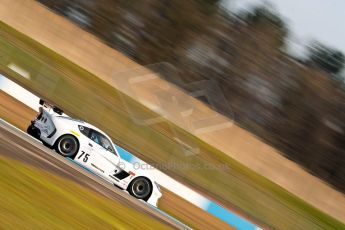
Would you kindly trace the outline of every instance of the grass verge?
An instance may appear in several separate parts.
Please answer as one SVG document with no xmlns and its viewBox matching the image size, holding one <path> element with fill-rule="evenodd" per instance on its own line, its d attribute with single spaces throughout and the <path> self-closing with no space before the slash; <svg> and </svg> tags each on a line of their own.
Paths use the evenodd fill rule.
<svg viewBox="0 0 345 230">
<path fill-rule="evenodd" d="M 234 229 L 231 226 L 201 209 L 197 207 L 180 197 L 164 188 L 161 188 L 163 195 L 159 201 L 159 205 L 161 209 L 165 210 L 170 215 L 181 221 L 189 226 L 194 229 Z M 0 117 L 5 120 L 9 122 L 22 130 L 26 130 L 27 125 L 30 121 L 36 114 L 36 112 L 30 108 L 26 107 L 23 103 L 15 99 L 9 95 L 1 91 L 0 92 Z"/>
<path fill-rule="evenodd" d="M 0 224 L 2 229 L 106 229 L 169 229 L 169 227 L 147 215 L 117 202 L 90 191 L 75 183 L 22 163 L 2 157 L 0 157 Z"/>
<path fill-rule="evenodd" d="M 156 114 L 131 99 L 90 73 L 24 35 L 1 23 L 0 28 L 0 71 L 9 77 L 37 94 L 54 102 L 62 107 L 69 113 L 98 126 L 106 132 L 120 145 L 131 151 L 148 163 L 171 165 L 174 167 L 163 167 L 161 170 L 178 180 L 234 209 L 266 226 L 279 229 L 345 229 L 343 224 L 308 204 L 240 164 L 216 149 L 166 120 L 150 125 L 144 125 L 137 121 L 158 117 Z M 11 62 L 30 72 L 31 80 L 26 79 L 6 67 Z M 173 137 L 177 137 L 184 142 L 199 148 L 199 154 L 189 155 Z M 225 165 L 228 167 L 221 169 L 210 169 L 210 165 Z M 194 167 L 180 167 L 187 165 Z"/>
</svg>

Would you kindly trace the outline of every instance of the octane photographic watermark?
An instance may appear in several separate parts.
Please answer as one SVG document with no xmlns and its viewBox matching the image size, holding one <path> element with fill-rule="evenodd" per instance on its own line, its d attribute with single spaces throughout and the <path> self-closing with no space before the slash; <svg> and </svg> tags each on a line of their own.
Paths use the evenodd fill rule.
<svg viewBox="0 0 345 230">
<path fill-rule="evenodd" d="M 168 162 L 152 164 L 148 164 L 144 162 L 137 162 L 133 163 L 133 165 L 134 169 L 139 170 L 152 170 L 157 169 L 162 171 L 169 170 L 179 170 L 177 171 L 184 170 L 218 170 L 216 171 L 223 170 L 228 170 L 230 169 L 229 165 L 225 164 L 216 164 L 206 163 L 202 164 L 198 163 L 185 163 L 177 162 L 171 161 L 173 162 Z"/>
<path fill-rule="evenodd" d="M 141 67 L 114 74 L 109 83 L 124 93 L 119 93 L 122 102 L 121 107 L 126 114 L 136 125 L 145 126 L 152 126 L 164 123 L 168 134 L 160 133 L 160 130 L 152 130 L 159 135 L 165 135 L 174 142 L 174 149 L 168 149 L 173 154 L 181 151 L 187 157 L 193 156 L 200 153 L 199 142 L 192 136 L 186 135 L 185 131 L 195 135 L 205 135 L 231 127 L 234 124 L 232 119 L 225 120 L 217 113 L 200 113 L 200 108 L 198 107 L 201 102 L 194 99 L 202 97 L 206 99 L 210 108 L 216 110 L 218 104 L 222 104 L 226 109 L 228 114 L 233 114 L 232 109 L 225 97 L 217 80 L 207 79 L 206 80 L 184 83 L 180 76 L 174 67 L 167 63 L 160 63 L 149 66 Z M 80 101 L 80 110 L 85 120 L 88 120 L 96 111 L 100 121 L 108 119 L 107 115 L 113 106 L 111 101 L 106 100 L 100 94 L 95 93 L 82 98 L 73 98 Z M 47 90 L 47 94 L 51 95 L 56 93 L 61 87 L 67 83 L 71 86 L 77 86 L 74 89 L 84 95 L 84 91 L 87 92 L 86 87 L 79 84 L 72 79 L 55 78 L 52 80 L 44 76 L 50 72 L 46 67 L 42 67 L 31 80 L 40 82 Z M 150 138 L 153 138 L 151 133 L 147 132 L 142 132 L 136 143 L 138 149 L 146 145 Z M 143 104 L 156 113 L 144 113 L 137 108 L 127 96 Z M 190 88 L 191 84 L 197 90 L 184 92 L 183 88 Z M 128 133 L 123 133 L 123 135 L 131 135 L 134 130 L 128 129 Z M 188 167 L 201 168 L 202 166 L 191 165 Z M 180 88 L 168 82 L 175 82 Z M 0 53 L 0 59 L 5 58 Z M 89 105 L 95 105 L 94 109 Z"/>
<path fill-rule="evenodd" d="M 234 113 L 225 96 L 217 80 L 215 79 L 207 79 L 194 82 L 184 83 L 180 76 L 174 67 L 167 63 L 159 63 L 152 65 L 138 68 L 114 74 L 111 83 L 134 99 L 140 102 L 155 112 L 148 116 L 139 112 L 122 96 L 123 105 L 133 122 L 140 125 L 150 126 L 164 122 L 168 125 L 171 138 L 177 143 L 186 156 L 192 156 L 200 153 L 199 144 L 190 138 L 186 138 L 175 125 L 180 127 L 195 135 L 201 134 L 205 135 L 231 127 L 234 124 L 232 119 L 225 120 L 219 113 L 201 111 L 202 116 L 200 116 L 200 101 L 194 99 L 199 98 L 204 98 L 207 102 L 212 111 L 222 105 L 227 114 L 231 114 L 234 118 Z M 197 90 L 183 93 L 183 90 L 168 82 L 173 82 L 183 88 L 190 88 L 191 86 Z M 198 116 L 193 116 L 197 110 Z"/>
</svg>

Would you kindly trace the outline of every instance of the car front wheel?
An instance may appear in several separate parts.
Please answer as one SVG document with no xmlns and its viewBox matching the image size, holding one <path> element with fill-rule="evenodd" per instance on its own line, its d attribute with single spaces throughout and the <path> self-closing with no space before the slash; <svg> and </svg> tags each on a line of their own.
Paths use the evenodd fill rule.
<svg viewBox="0 0 345 230">
<path fill-rule="evenodd" d="M 61 136 L 58 140 L 55 147 L 56 151 L 63 156 L 66 157 L 74 158 L 77 153 L 79 148 L 79 144 L 77 139 L 74 136 L 70 135 L 63 135 L 65 136 Z"/>
<path fill-rule="evenodd" d="M 152 184 L 149 179 L 148 179 L 144 177 L 137 177 L 131 182 L 127 190 L 133 196 L 138 199 L 142 199 L 146 201 L 150 196 L 152 192 Z"/>
</svg>

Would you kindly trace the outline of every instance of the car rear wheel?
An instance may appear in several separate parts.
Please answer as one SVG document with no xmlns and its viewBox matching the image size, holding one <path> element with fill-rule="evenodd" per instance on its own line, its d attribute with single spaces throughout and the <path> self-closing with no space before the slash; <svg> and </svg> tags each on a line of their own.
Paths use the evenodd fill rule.
<svg viewBox="0 0 345 230">
<path fill-rule="evenodd" d="M 55 148 L 58 153 L 65 157 L 67 157 L 74 158 L 77 153 L 79 149 L 79 145 L 78 141 L 74 136 L 70 135 L 64 135 L 60 137 L 56 143 L 56 144 Z"/>
<path fill-rule="evenodd" d="M 27 129 L 27 133 L 31 136 L 37 139 L 40 139 L 40 130 L 31 124 L 32 125 L 29 125 Z"/>
<path fill-rule="evenodd" d="M 142 199 L 146 201 L 150 196 L 152 192 L 152 184 L 150 180 L 144 177 L 137 177 L 131 182 L 128 188 L 128 192 L 133 196 L 138 199 Z"/>
<path fill-rule="evenodd" d="M 53 148 L 51 145 L 44 141 L 42 141 L 43 145 L 48 148 L 50 149 L 54 149 Z"/>
</svg>

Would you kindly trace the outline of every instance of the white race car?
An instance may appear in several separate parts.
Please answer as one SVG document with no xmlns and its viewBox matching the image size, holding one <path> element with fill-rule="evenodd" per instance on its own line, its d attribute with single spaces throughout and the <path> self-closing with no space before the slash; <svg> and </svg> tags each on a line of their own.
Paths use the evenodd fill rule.
<svg viewBox="0 0 345 230">
<path fill-rule="evenodd" d="M 74 160 L 75 162 L 84 167 L 118 187 L 129 192 L 132 196 L 145 201 L 152 205 L 157 206 L 158 199 L 162 196 L 158 183 L 149 175 L 141 170 L 135 170 L 133 165 L 121 159 L 111 139 L 103 132 L 94 126 L 83 121 L 72 118 L 64 114 L 62 110 L 40 99 L 41 106 L 39 112 L 27 130 L 28 134 L 42 141 L 44 145 L 55 150 L 64 157 L 68 157 Z"/>
</svg>

